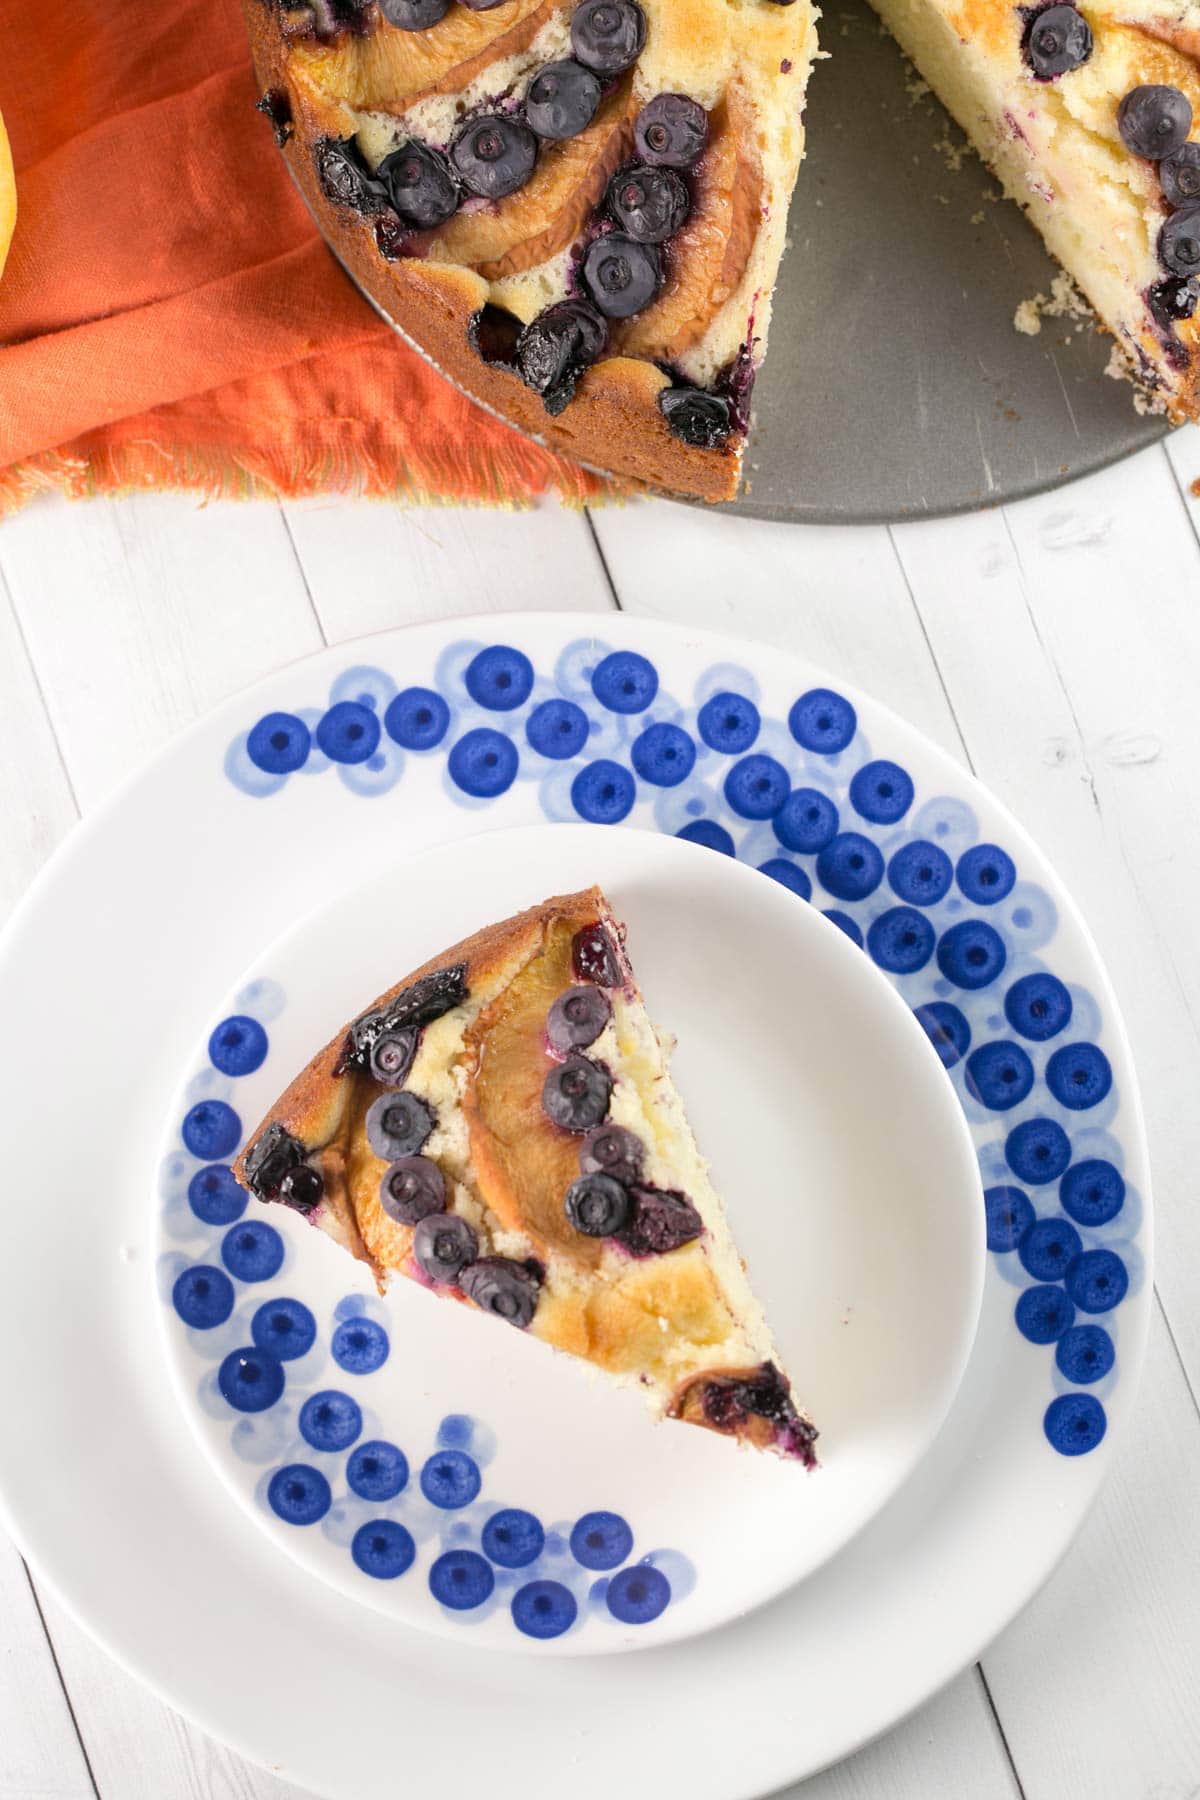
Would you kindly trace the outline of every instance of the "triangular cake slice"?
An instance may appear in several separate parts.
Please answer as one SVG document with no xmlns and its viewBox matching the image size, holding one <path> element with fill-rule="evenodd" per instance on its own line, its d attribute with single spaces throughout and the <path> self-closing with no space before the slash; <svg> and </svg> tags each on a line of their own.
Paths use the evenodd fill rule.
<svg viewBox="0 0 1200 1800">
<path fill-rule="evenodd" d="M 1198 417 L 1200 401 L 1200 9 L 1190 0 L 1089 0 L 1012 5 L 1008 0 L 871 0 L 882 19 L 1030 220 L 1118 342 L 1122 360 L 1176 419 Z M 1018 314 L 1018 328 L 1037 330 L 1032 307 L 1027 321 Z"/>
<path fill-rule="evenodd" d="M 319 227 L 362 289 L 458 386 L 512 423 L 579 461 L 653 486 L 718 501 L 738 487 L 753 378 L 763 356 L 791 194 L 803 151 L 802 105 L 816 42 L 812 0 L 243 0 L 265 112 Z"/>
<path fill-rule="evenodd" d="M 632 975 L 620 930 L 602 893 L 595 888 L 543 904 L 473 935 L 378 998 L 312 1060 L 258 1127 L 234 1172 L 254 1196 L 292 1206 L 373 1270 L 381 1288 L 396 1274 L 496 1316 L 640 1390 L 653 1409 L 812 1464 L 815 1430 L 791 1399 L 790 1388 Z"/>
</svg>

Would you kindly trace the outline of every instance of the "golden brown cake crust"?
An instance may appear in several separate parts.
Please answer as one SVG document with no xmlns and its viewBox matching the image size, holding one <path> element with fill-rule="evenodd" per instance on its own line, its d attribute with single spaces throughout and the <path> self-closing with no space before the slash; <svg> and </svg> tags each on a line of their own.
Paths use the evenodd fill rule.
<svg viewBox="0 0 1200 1800">
<path fill-rule="evenodd" d="M 330 134 L 329 120 L 318 115 L 311 97 L 293 77 L 278 21 L 264 0 L 242 0 L 260 90 L 285 90 L 290 97 L 294 129 L 282 152 L 319 229 L 362 290 L 420 351 L 469 397 L 547 447 L 600 472 L 614 474 L 636 485 L 718 502 L 732 499 L 738 488 L 743 440 L 735 436 L 725 449 L 704 450 L 688 446 L 672 435 L 657 406 L 657 395 L 670 381 L 654 364 L 625 357 L 611 357 L 584 372 L 571 404 L 558 417 L 549 416 L 540 398 L 507 369 L 486 365 L 467 343 L 469 320 L 488 298 L 488 283 L 468 269 L 415 259 L 384 260 L 376 245 L 371 222 L 330 202 L 319 186 L 312 145 Z"/>
</svg>

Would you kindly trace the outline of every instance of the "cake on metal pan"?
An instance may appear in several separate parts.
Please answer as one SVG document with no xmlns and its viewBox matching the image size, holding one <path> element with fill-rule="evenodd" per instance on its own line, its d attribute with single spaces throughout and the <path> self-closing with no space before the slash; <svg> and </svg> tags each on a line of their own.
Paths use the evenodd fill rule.
<svg viewBox="0 0 1200 1800">
<path fill-rule="evenodd" d="M 679 1418 L 812 1466 L 816 1430 L 800 1412 L 636 986 L 619 928 L 601 891 L 595 888 L 554 900 L 480 931 L 381 996 L 316 1056 L 262 1121 L 234 1171 L 257 1199 L 290 1205 L 372 1269 L 381 1288 L 396 1274 L 516 1327 L 640 1391 L 656 1415 Z"/>
<path fill-rule="evenodd" d="M 586 464 L 666 490 L 719 502 L 738 489 L 753 379 L 764 355 L 791 194 L 804 148 L 802 107 L 817 40 L 811 0 L 244 0 L 266 114 L 323 231 L 363 289 L 459 386 L 514 424 Z M 1086 0 L 1015 6 L 1008 0 L 872 0 L 880 16 L 1085 294 L 1137 376 L 1176 419 L 1200 415 L 1196 367 L 1200 286 L 1200 3 L 1196 0 Z"/>
<path fill-rule="evenodd" d="M 763 358 L 790 197 L 803 149 L 802 104 L 816 37 L 808 0 L 402 0 L 244 0 L 265 112 L 322 231 L 365 292 L 457 385 L 513 423 L 581 462 L 661 488 L 716 501 L 737 489 L 754 372 Z"/>
</svg>

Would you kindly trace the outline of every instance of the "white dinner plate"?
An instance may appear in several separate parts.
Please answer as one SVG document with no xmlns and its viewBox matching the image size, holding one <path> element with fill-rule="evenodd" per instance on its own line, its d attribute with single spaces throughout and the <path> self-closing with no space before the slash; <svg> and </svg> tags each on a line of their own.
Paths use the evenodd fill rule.
<svg viewBox="0 0 1200 1800">
<path fill-rule="evenodd" d="M 1092 1500 L 1134 1395 L 1150 1305 L 1150 1222 L 1143 1135 L 1129 1051 L 1095 947 L 1041 855 L 980 787 L 895 717 L 778 652 L 624 618 L 514 615 L 389 633 L 282 670 L 190 731 L 78 831 L 35 886 L 0 947 L 10 1194 L 0 1331 L 10 1382 L 0 1479 L 12 1531 L 35 1564 L 110 1651 L 202 1725 L 298 1783 L 361 1800 L 435 1782 L 496 1793 L 757 1795 L 841 1756 L 918 1704 L 976 1654 L 1045 1579 Z M 164 1353 L 162 1148 L 215 1022 L 264 1001 L 274 957 L 291 984 L 258 1073 L 251 1112 L 359 1000 L 309 984 L 308 946 L 430 848 L 494 829 L 570 822 L 644 827 L 731 854 L 767 875 L 740 877 L 747 926 L 787 905 L 824 912 L 887 977 L 946 1066 L 979 1162 L 989 1250 L 979 1330 L 947 1420 L 906 1480 L 848 1542 L 805 1576 L 793 1546 L 751 1585 L 701 1506 L 655 1514 L 657 1484 L 618 1458 L 611 1494 L 553 1473 L 541 1447 L 527 1474 L 505 1461 L 510 1414 L 441 1393 L 399 1398 L 402 1351 L 450 1324 L 420 1295 L 388 1298 L 389 1362 L 358 1381 L 395 1386 L 413 1469 L 475 1419 L 482 1499 L 527 1507 L 552 1528 L 593 1504 L 629 1519 L 633 1563 L 663 1547 L 694 1564 L 650 1638 L 610 1626 L 578 1576 L 581 1623 L 544 1654 L 505 1655 L 519 1637 L 498 1605 L 474 1632 L 365 1603 L 344 1572 L 335 1587 L 265 1512 L 230 1495 L 243 1473 L 195 1440 L 209 1430 Z M 795 1296 L 770 1264 L 770 1210 L 744 1195 L 734 1137 L 711 1098 L 710 1044 L 669 967 L 653 912 L 615 840 L 603 853 L 648 949 L 636 957 L 654 1005 L 681 1034 L 678 1074 L 790 1356 Z M 603 1408 L 605 1431 L 644 1443 L 657 1470 L 714 1462 L 736 1488 L 762 1463 L 677 1426 L 651 1432 L 621 1394 L 591 1397 L 577 1372 L 490 1321 L 461 1320 L 462 1330 L 560 1404 Z M 889 1117 L 893 1082 L 922 1082 L 927 1049 L 892 1005 L 911 1051 L 863 1059 L 856 1117 Z M 814 1379 L 829 1467 L 804 1481 L 801 1517 L 853 1455 L 814 1339 Z M 916 1279 L 948 1343 L 957 1343 L 964 1304 L 958 1253 Z M 343 952 L 337 980 L 382 985 L 418 959 L 398 933 L 376 962 Z M 942 1125 L 925 1142 L 925 1182 L 950 1194 L 956 1132 Z M 828 947 L 811 964 L 836 984 L 846 953 L 815 918 L 796 932 Z M 858 1366 L 842 1391 L 856 1433 L 868 1416 L 870 1370 Z M 353 1266 L 343 1260 L 322 1294 L 363 1297 Z M 813 1133 L 817 1175 L 840 1155 L 836 1130 Z M 646 1645 L 638 1655 L 589 1655 L 626 1635 Z M 729 1580 L 759 1606 L 735 1620 Z M 311 1252 L 285 1221 L 284 1258 Z M 813 1010 L 811 1032 L 855 1030 Z M 796 1066 L 815 1081 L 821 1060 L 811 1044 Z M 483 917 L 502 910 L 498 879 L 483 896 Z M 844 978 L 866 1009 L 875 985 Z"/>
<path fill-rule="evenodd" d="M 936 1054 L 908 1006 L 838 929 L 745 865 L 678 838 L 617 828 L 545 826 L 473 835 L 401 863 L 321 909 L 268 951 L 217 1009 L 168 1119 L 159 1186 L 159 1293 L 181 1404 L 217 1470 L 253 1520 L 308 1571 L 407 1623 L 502 1647 L 585 1654 L 668 1642 L 742 1615 L 825 1561 L 885 1504 L 935 1437 L 962 1377 L 978 1320 L 986 1252 L 980 1181 L 970 1133 Z M 400 1281 L 379 1301 L 368 1271 L 286 1208 L 263 1217 L 209 1153 L 257 1120 L 318 1047 L 381 992 L 494 917 L 599 881 L 624 922 L 650 1007 L 681 1039 L 675 1064 L 789 1367 L 823 1430 L 819 1479 L 794 1462 L 734 1452 L 728 1441 L 683 1425 L 656 1426 L 635 1393 L 619 1393 L 521 1335 Z"/>
</svg>

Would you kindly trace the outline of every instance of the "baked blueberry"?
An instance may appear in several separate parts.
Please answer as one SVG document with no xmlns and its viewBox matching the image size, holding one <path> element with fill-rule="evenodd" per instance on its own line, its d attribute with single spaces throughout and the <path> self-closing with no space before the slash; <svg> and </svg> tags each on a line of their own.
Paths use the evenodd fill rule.
<svg viewBox="0 0 1200 1800">
<path fill-rule="evenodd" d="M 432 1108 L 414 1093 L 402 1092 L 382 1094 L 371 1106 L 366 1115 L 365 1128 L 370 1147 L 375 1154 L 390 1163 L 403 1158 L 414 1156 L 419 1152 L 434 1128 L 435 1116 Z"/>
<path fill-rule="evenodd" d="M 461 1289 L 474 1304 L 520 1329 L 528 1328 L 536 1310 L 540 1285 L 537 1277 L 521 1264 L 504 1257 L 486 1257 L 473 1262 L 463 1270 L 460 1280 Z"/>
<path fill-rule="evenodd" d="M 451 148 L 451 162 L 461 182 L 471 193 L 490 200 L 498 200 L 518 190 L 529 179 L 537 159 L 537 140 L 533 132 L 518 118 L 490 112 L 471 119 L 460 131 Z"/>
<path fill-rule="evenodd" d="M 637 1256 L 666 1253 L 699 1237 L 703 1228 L 700 1216 L 688 1198 L 679 1192 L 648 1187 L 635 1187 L 632 1191 L 632 1215 L 620 1233 L 620 1240 L 630 1252 Z"/>
<path fill-rule="evenodd" d="M 581 0 L 573 12 L 571 22 L 571 43 L 576 58 L 588 68 L 602 76 L 614 76 L 629 68 L 637 59 L 645 42 L 646 22 L 641 7 L 632 0 Z"/>
<path fill-rule="evenodd" d="M 640 243 L 625 233 L 613 232 L 594 239 L 584 256 L 580 273 L 585 287 L 602 313 L 609 318 L 626 319 L 640 311 L 654 299 L 662 284 L 663 276 L 660 258 L 656 247 Z"/>
<path fill-rule="evenodd" d="M 305 1146 L 279 1123 L 272 1123 L 245 1152 L 244 1169 L 246 1184 L 259 1199 L 273 1198 L 279 1191 L 284 1178 L 289 1171 L 304 1161 L 306 1153 Z"/>
<path fill-rule="evenodd" d="M 672 435 L 690 446 L 705 449 L 721 448 L 727 442 L 731 427 L 730 403 L 722 396 L 689 386 L 675 385 L 663 389 L 658 396 L 658 404 Z"/>
<path fill-rule="evenodd" d="M 686 184 L 674 170 L 634 164 L 613 176 L 606 193 L 606 208 L 628 236 L 638 243 L 660 244 L 681 228 L 690 211 L 690 198 Z"/>
<path fill-rule="evenodd" d="M 608 327 L 601 315 L 583 300 L 567 299 L 547 307 L 523 328 L 516 342 L 514 354 L 517 369 L 526 385 L 542 396 L 548 412 L 556 416 L 572 399 L 580 373 L 601 355 L 607 343 Z"/>
<path fill-rule="evenodd" d="M 280 1183 L 278 1197 L 281 1202 L 302 1213 L 307 1213 L 321 1201 L 324 1190 L 323 1178 L 318 1170 L 305 1163 L 301 1163 L 288 1170 Z"/>
<path fill-rule="evenodd" d="M 706 145 L 708 137 L 708 114 L 702 105 L 687 96 L 675 92 L 656 95 L 643 107 L 635 123 L 635 143 L 641 159 L 650 165 L 679 169 L 689 168 L 698 160 Z"/>
<path fill-rule="evenodd" d="M 524 107 L 526 122 L 539 137 L 551 140 L 569 139 L 584 131 L 591 122 L 600 103 L 601 85 L 595 74 L 577 61 L 567 59 L 545 65 L 534 77 L 526 93 Z"/>
<path fill-rule="evenodd" d="M 314 155 L 319 182 L 326 197 L 335 204 L 369 216 L 380 212 L 388 203 L 387 193 L 382 182 L 372 175 L 363 160 L 354 137 L 344 139 L 323 139 L 315 145 Z"/>
<path fill-rule="evenodd" d="M 573 1055 L 560 1065 L 551 1069 L 545 1079 L 542 1092 L 543 1109 L 554 1124 L 569 1131 L 583 1133 L 598 1125 L 606 1115 L 611 1094 L 611 1079 L 603 1067 L 580 1055 Z"/>
<path fill-rule="evenodd" d="M 419 1030 L 407 1029 L 398 1031 L 386 1031 L 377 1038 L 371 1048 L 369 1056 L 369 1070 L 374 1079 L 385 1087 L 399 1088 L 407 1077 L 416 1053 L 420 1037 Z"/>
<path fill-rule="evenodd" d="M 1200 273 L 1200 203 L 1176 210 L 1164 222 L 1159 232 L 1158 251 L 1160 262 L 1174 275 L 1187 279 Z"/>
<path fill-rule="evenodd" d="M 276 147 L 283 148 L 293 134 L 293 126 L 290 100 L 286 90 L 281 88 L 274 88 L 265 92 L 255 104 L 255 109 L 264 115 L 271 124 Z"/>
<path fill-rule="evenodd" d="M 1170 330 L 1174 324 L 1193 317 L 1200 299 L 1200 284 L 1195 279 L 1170 276 L 1157 283 L 1149 290 L 1147 298 L 1150 310 L 1156 321 L 1166 330 Z"/>
<path fill-rule="evenodd" d="M 1125 95 L 1118 108 L 1118 127 L 1124 145 L 1136 154 L 1152 160 L 1162 159 L 1176 152 L 1188 138 L 1193 116 L 1191 103 L 1179 89 L 1161 84 L 1137 86 Z"/>
<path fill-rule="evenodd" d="M 640 1177 L 645 1155 L 644 1145 L 634 1133 L 614 1124 L 604 1124 L 589 1132 L 580 1148 L 579 1163 L 582 1174 L 604 1173 L 627 1185 L 635 1185 Z"/>
<path fill-rule="evenodd" d="M 1028 62 L 1036 78 L 1043 81 L 1048 81 L 1078 68 L 1090 57 L 1093 47 L 1092 33 L 1087 21 L 1073 4 L 1054 4 L 1036 14 L 1031 21 L 1025 36 L 1024 46 Z"/>
<path fill-rule="evenodd" d="M 489 303 L 472 314 L 467 327 L 468 344 L 484 362 L 492 366 L 511 368 L 515 366 L 517 347 L 523 332 L 522 321 L 515 315 L 502 308 Z"/>
<path fill-rule="evenodd" d="M 460 963 L 431 972 L 412 983 L 386 1004 L 368 1011 L 353 1022 L 333 1074 L 340 1075 L 349 1067 L 366 1068 L 371 1047 L 382 1032 L 421 1027 L 431 1023 L 465 1001 L 468 996 L 464 964 Z"/>
<path fill-rule="evenodd" d="M 582 1175 L 568 1187 L 564 1202 L 566 1216 L 575 1229 L 590 1237 L 605 1237 L 617 1233 L 626 1222 L 630 1211 L 630 1197 L 622 1183 L 609 1174 L 596 1172 Z"/>
<path fill-rule="evenodd" d="M 422 1218 L 415 1227 L 412 1246 L 414 1258 L 422 1271 L 435 1283 L 451 1284 L 457 1281 L 461 1271 L 474 1261 L 478 1252 L 477 1233 L 466 1219 L 454 1213 L 439 1213 Z"/>
<path fill-rule="evenodd" d="M 598 921 L 583 928 L 575 935 L 572 945 L 572 961 L 575 974 L 582 981 L 589 981 L 605 987 L 617 987 L 624 984 L 619 958 L 605 926 Z"/>
<path fill-rule="evenodd" d="M 1159 177 L 1163 196 L 1172 207 L 1179 207 L 1200 199 L 1200 143 L 1186 142 L 1176 151 L 1159 162 Z"/>
<path fill-rule="evenodd" d="M 397 1159 L 386 1171 L 380 1184 L 380 1203 L 384 1212 L 397 1223 L 414 1226 L 424 1218 L 446 1210 L 446 1185 L 441 1169 L 431 1160 L 418 1154 Z"/>
<path fill-rule="evenodd" d="M 457 209 L 459 196 L 457 187 L 445 158 L 438 152 L 415 140 L 411 140 L 382 160 L 376 173 L 386 186 L 392 205 L 403 220 L 420 229 L 433 229 L 448 220 Z"/>
<path fill-rule="evenodd" d="M 592 983 L 569 988 L 555 1000 L 547 1015 L 546 1036 L 551 1049 L 559 1053 L 585 1048 L 599 1036 L 611 1018 L 611 1006 L 604 992 Z"/>
<path fill-rule="evenodd" d="M 390 24 L 404 31 L 424 31 L 437 24 L 449 10 L 450 0 L 379 0 L 381 14 Z"/>
</svg>

